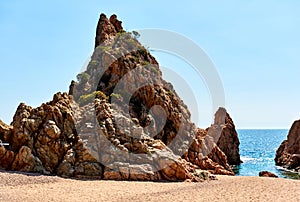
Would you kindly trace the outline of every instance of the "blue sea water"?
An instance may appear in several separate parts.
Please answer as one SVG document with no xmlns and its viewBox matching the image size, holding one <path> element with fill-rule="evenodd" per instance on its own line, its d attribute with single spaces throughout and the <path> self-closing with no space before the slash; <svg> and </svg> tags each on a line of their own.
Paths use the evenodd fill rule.
<svg viewBox="0 0 300 202">
<path fill-rule="evenodd" d="M 296 178 L 299 176 L 292 173 L 285 171 L 278 167 L 276 167 L 274 159 L 276 154 L 276 151 L 279 147 L 283 140 L 287 139 L 288 130 L 283 129 L 277 130 L 278 129 L 260 130 L 252 130 L 254 129 L 244 130 L 237 130 L 239 136 L 240 144 L 240 152 L 241 158 L 243 162 L 239 167 L 236 174 L 242 176 L 258 176 L 259 172 L 266 170 L 272 172 L 276 174 L 282 178 Z"/>
</svg>

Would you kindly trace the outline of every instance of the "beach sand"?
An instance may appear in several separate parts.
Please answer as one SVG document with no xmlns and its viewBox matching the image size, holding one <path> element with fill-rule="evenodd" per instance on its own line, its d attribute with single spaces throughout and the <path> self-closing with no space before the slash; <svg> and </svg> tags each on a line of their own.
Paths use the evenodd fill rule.
<svg viewBox="0 0 300 202">
<path fill-rule="evenodd" d="M 39 202 L 52 201 L 79 201 L 83 202 L 88 201 L 205 201 L 209 202 L 216 201 L 282 201 L 300 201 L 300 180 L 277 179 L 271 178 L 228 176 L 217 176 L 218 180 L 211 181 L 200 183 L 192 183 L 188 182 L 176 183 L 138 182 L 100 181 L 64 179 L 59 177 L 45 176 L 7 172 L 0 172 L 0 201 L 10 202 L 11 201 L 35 201 Z"/>
</svg>

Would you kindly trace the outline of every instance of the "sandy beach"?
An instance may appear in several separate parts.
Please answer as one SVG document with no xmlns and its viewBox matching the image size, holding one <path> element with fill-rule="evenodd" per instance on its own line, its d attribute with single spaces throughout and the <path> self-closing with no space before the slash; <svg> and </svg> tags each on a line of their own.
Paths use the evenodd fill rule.
<svg viewBox="0 0 300 202">
<path fill-rule="evenodd" d="M 277 179 L 273 178 L 243 177 L 217 176 L 218 180 L 200 183 L 192 183 L 188 182 L 178 183 L 137 182 L 98 181 L 65 179 L 57 177 L 25 174 L 0 172 L 0 201 L 4 201 L 8 202 L 15 201 L 105 201 L 211 201 L 296 201 L 300 201 L 300 180 Z"/>
</svg>

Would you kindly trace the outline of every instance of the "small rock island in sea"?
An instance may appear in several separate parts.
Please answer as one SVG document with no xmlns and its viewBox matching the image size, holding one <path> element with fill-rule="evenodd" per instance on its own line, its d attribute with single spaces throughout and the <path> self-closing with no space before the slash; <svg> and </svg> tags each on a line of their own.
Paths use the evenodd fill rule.
<svg viewBox="0 0 300 202">
<path fill-rule="evenodd" d="M 214 124 L 206 129 L 197 128 L 191 121 L 191 115 L 187 107 L 176 93 L 171 84 L 164 81 L 157 61 L 138 41 L 135 33 L 127 33 L 115 14 L 108 19 L 104 14 L 101 14 L 97 27 L 94 53 L 86 70 L 78 75 L 78 82 L 72 81 L 69 93 L 59 93 L 55 94 L 52 101 L 43 104 L 39 107 L 33 108 L 23 103 L 19 105 L 10 126 L 0 121 L 0 140 L 9 145 L 0 145 L 0 168 L 5 170 L 42 173 L 67 177 L 113 180 L 170 181 L 202 181 L 209 178 L 209 174 L 234 175 L 231 165 L 237 165 L 241 163 L 239 152 L 239 139 L 232 119 L 223 107 L 216 112 Z M 292 131 L 289 136 L 291 140 L 284 143 L 280 150 L 284 151 L 285 158 L 278 158 L 278 163 L 291 164 L 297 156 L 293 156 L 294 151 L 300 148 L 292 144 L 294 140 Z M 122 92 L 118 94 L 114 91 L 125 75 L 134 69 L 135 74 L 128 78 L 130 82 L 125 85 L 121 86 Z M 127 98 L 125 92 L 130 92 L 137 86 L 136 82 L 150 81 L 155 77 L 155 85 L 146 85 L 140 88 Z M 125 100 L 129 100 L 128 104 L 120 104 Z M 152 106 L 161 106 L 152 110 Z"/>
</svg>

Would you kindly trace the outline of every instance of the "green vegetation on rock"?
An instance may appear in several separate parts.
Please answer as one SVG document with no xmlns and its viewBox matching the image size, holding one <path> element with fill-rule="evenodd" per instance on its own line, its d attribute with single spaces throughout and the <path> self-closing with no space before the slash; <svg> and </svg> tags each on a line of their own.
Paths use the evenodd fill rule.
<svg viewBox="0 0 300 202">
<path fill-rule="evenodd" d="M 102 99 L 107 99 L 107 96 L 101 91 L 96 91 L 90 94 L 80 96 L 78 100 L 78 104 L 81 106 L 88 105 L 86 104 L 93 103 L 93 100 L 97 98 Z"/>
<path fill-rule="evenodd" d="M 99 45 L 101 46 L 97 46 L 96 49 L 96 50 L 100 50 L 102 52 L 100 53 L 107 51 L 109 51 L 113 48 L 110 46 L 105 46 Z"/>
<path fill-rule="evenodd" d="M 90 75 L 88 73 L 84 72 L 77 75 L 77 80 L 81 83 L 85 83 L 90 79 Z"/>
<path fill-rule="evenodd" d="M 173 97 L 174 95 L 174 94 L 170 89 L 168 92 L 169 96 Z"/>
<path fill-rule="evenodd" d="M 148 53 L 146 49 L 142 46 L 140 47 L 139 48 L 137 52 L 145 58 L 146 58 Z"/>
<path fill-rule="evenodd" d="M 150 62 L 146 61 L 142 61 L 144 62 L 140 63 L 144 66 L 146 66 L 150 65 Z"/>
<path fill-rule="evenodd" d="M 110 96 L 110 98 L 114 97 L 118 99 L 121 97 L 121 94 L 112 93 Z"/>
<path fill-rule="evenodd" d="M 94 70 L 99 64 L 100 63 L 96 60 L 91 60 L 88 65 L 87 68 L 87 73 L 88 71 L 91 75 L 92 70 Z"/>
</svg>

